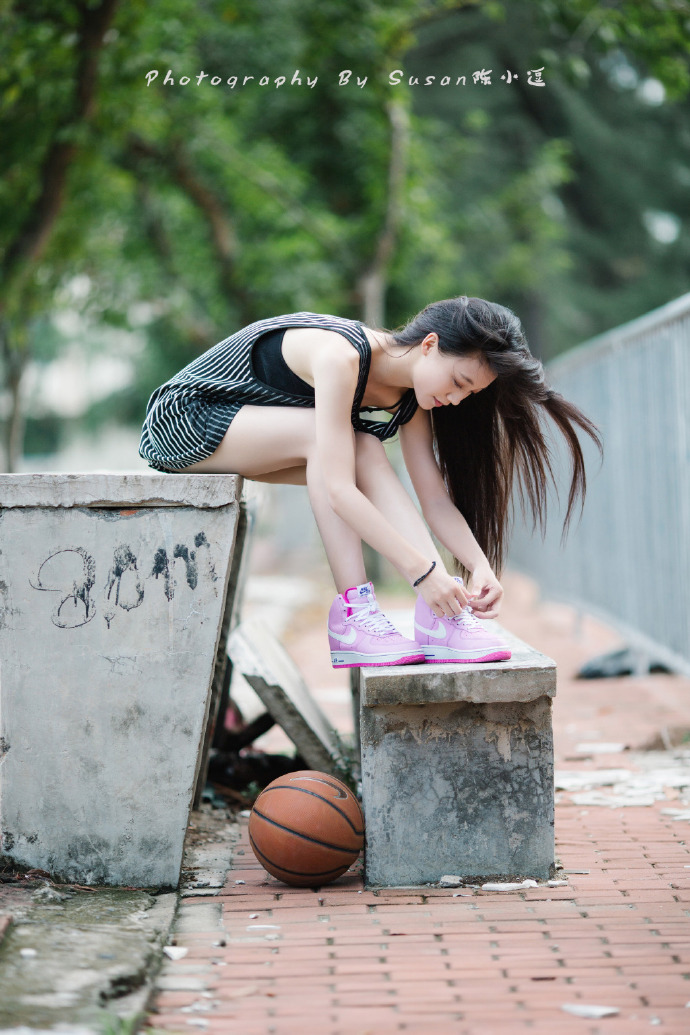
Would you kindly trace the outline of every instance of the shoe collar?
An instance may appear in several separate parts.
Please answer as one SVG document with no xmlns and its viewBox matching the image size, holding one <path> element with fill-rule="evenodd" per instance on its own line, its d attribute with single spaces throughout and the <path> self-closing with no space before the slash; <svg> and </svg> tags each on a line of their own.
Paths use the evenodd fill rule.
<svg viewBox="0 0 690 1035">
<path fill-rule="evenodd" d="M 375 602 L 374 586 L 372 582 L 368 582 L 358 586 L 354 586 L 347 589 L 341 595 L 346 607 L 348 618 L 352 614 L 354 609 L 358 607 L 368 605 Z"/>
</svg>

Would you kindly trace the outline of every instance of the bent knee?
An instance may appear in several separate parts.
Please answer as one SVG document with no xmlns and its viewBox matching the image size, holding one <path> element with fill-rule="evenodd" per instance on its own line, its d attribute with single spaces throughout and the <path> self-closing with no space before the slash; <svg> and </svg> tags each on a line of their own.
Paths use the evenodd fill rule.
<svg viewBox="0 0 690 1035">
<path fill-rule="evenodd" d="M 358 483 L 363 484 L 372 478 L 377 478 L 380 472 L 390 469 L 391 465 L 387 455 L 382 441 L 370 433 L 362 432 L 356 432 L 356 477 Z"/>
<path fill-rule="evenodd" d="M 383 442 L 376 436 L 372 433 L 361 431 L 356 431 L 355 434 L 356 447 L 359 452 L 361 450 L 373 453 L 381 453 L 385 455 L 385 450 Z"/>
</svg>

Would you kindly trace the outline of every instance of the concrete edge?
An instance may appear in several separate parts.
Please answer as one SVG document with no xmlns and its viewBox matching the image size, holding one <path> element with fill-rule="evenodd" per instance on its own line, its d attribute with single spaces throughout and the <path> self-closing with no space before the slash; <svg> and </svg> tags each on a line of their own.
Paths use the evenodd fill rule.
<svg viewBox="0 0 690 1035">
<path fill-rule="evenodd" d="M 478 704 L 505 703 L 525 703 L 543 696 L 553 698 L 556 694 L 556 664 L 552 659 L 531 647 L 512 633 L 501 629 L 513 652 L 512 658 L 508 661 L 469 664 L 465 663 L 427 664 L 365 668 L 360 670 L 361 707 L 368 708 L 383 706 L 423 706 L 429 704 L 471 703 Z"/>
<path fill-rule="evenodd" d="M 238 503 L 242 492 L 243 480 L 241 476 L 229 474 L 207 474 L 118 472 L 0 474 L 0 508 L 63 507 L 117 507 L 121 506 L 146 507 L 182 506 L 202 508 L 218 508 Z"/>
<path fill-rule="evenodd" d="M 155 906 L 148 910 L 150 923 L 146 923 L 152 948 L 147 958 L 142 952 L 139 965 L 146 968 L 146 979 L 140 987 L 128 995 L 108 1001 L 111 1010 L 120 1018 L 133 1019 L 147 1014 L 156 992 L 156 979 L 162 968 L 165 961 L 162 947 L 169 945 L 180 900 L 180 893 L 176 891 L 156 896 Z M 137 956 L 132 961 L 133 969 L 136 968 Z"/>
</svg>

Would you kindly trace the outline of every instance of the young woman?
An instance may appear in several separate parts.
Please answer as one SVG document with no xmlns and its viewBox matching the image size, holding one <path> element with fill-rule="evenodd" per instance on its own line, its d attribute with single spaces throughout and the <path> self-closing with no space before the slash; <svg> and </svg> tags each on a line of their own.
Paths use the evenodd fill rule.
<svg viewBox="0 0 690 1035">
<path fill-rule="evenodd" d="M 535 517 L 543 526 L 547 480 L 552 474 L 540 417 L 547 413 L 565 437 L 573 463 L 565 528 L 579 495 L 583 502 L 586 484 L 583 456 L 574 426 L 581 428 L 602 448 L 594 425 L 577 409 L 545 384 L 542 365 L 531 356 L 518 318 L 508 308 L 477 298 L 463 296 L 430 304 L 398 332 L 374 330 L 350 319 L 304 312 L 257 321 L 214 346 L 153 393 L 149 401 L 139 452 L 154 468 L 171 472 L 236 473 L 253 480 L 306 485 L 337 589 L 327 626 L 334 667 L 449 661 L 477 662 L 510 658 L 504 639 L 480 621 L 498 616 L 503 590 L 496 576 L 504 558 L 513 484 L 517 479 Z M 387 558 L 417 591 L 414 641 L 401 636 L 379 608 L 362 560 L 362 539 Z M 388 460 L 382 443 L 399 431 L 404 460 L 422 510 L 420 515 Z M 466 582 L 448 572 L 427 529 L 451 552 L 466 576 Z M 373 421 L 361 412 L 384 409 L 393 415 L 389 421 Z"/>
</svg>

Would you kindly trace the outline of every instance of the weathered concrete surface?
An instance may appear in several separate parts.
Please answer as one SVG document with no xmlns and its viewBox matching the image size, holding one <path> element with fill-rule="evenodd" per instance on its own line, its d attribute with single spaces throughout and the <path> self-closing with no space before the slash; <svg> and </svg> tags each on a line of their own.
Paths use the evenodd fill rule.
<svg viewBox="0 0 690 1035">
<path fill-rule="evenodd" d="M 116 506 L 120 504 L 132 506 L 185 506 L 207 508 L 226 506 L 238 501 L 243 480 L 237 475 L 127 472 L 109 473 L 89 472 L 85 473 L 60 473 L 0 474 L 0 506 L 4 508 L 33 507 Z"/>
<path fill-rule="evenodd" d="M 361 691 L 361 706 L 418 704 L 463 701 L 478 703 L 492 703 L 504 701 L 531 701 L 543 696 L 554 696 L 556 691 L 555 663 L 502 628 L 500 633 L 508 642 L 513 655 L 509 661 L 480 664 L 422 664 L 362 670 Z"/>
<path fill-rule="evenodd" d="M 145 1011 L 155 974 L 160 965 L 162 947 L 168 944 L 177 900 L 175 893 L 154 897 L 145 892 L 109 889 L 66 893 L 57 888 L 49 890 L 49 897 L 63 896 L 62 901 L 42 902 L 43 892 L 34 893 L 31 908 L 15 912 L 15 921 L 0 946 L 0 1030 L 60 1031 L 90 1035 L 103 1032 L 107 1021 L 118 1017 L 131 1020 Z"/>
<path fill-rule="evenodd" d="M 231 865 L 234 847 L 239 837 L 239 829 L 236 813 L 226 806 L 221 808 L 216 797 L 213 806 L 205 800 L 192 812 L 185 842 L 179 892 L 181 899 L 218 896 L 225 884 L 227 873 Z"/>
<path fill-rule="evenodd" d="M 549 876 L 554 862 L 554 808 L 551 697 L 555 692 L 555 663 L 522 644 L 512 661 L 478 665 L 403 666 L 381 670 L 361 670 L 362 793 L 366 823 L 365 878 L 368 887 L 436 883 L 445 873 L 463 876 Z"/>
<path fill-rule="evenodd" d="M 16 507 L 0 511 L 0 817 L 3 857 L 13 864 L 42 868 L 61 879 L 83 884 L 176 886 L 179 876 L 182 852 L 205 724 L 238 511 L 237 503 L 205 509 L 195 506 L 99 508 L 85 507 Z"/>
<path fill-rule="evenodd" d="M 5 919 L 13 921 L 0 946 L 0 1031 L 24 1035 L 37 1031 L 63 1032 L 67 1035 L 104 1035 L 107 1030 L 129 1032 L 146 1011 L 157 975 L 163 983 L 171 978 L 171 960 L 162 956 L 162 946 L 174 944 L 175 935 L 191 930 L 209 930 L 215 924 L 222 937 L 221 901 L 195 904 L 193 909 L 175 910 L 181 900 L 220 895 L 239 834 L 237 820 L 232 810 L 204 803 L 192 812 L 185 840 L 180 892 L 154 896 L 145 891 L 103 888 L 89 892 L 63 885 L 36 889 L 11 883 L 0 883 L 0 934 Z M 176 968 L 194 968 L 194 960 L 175 963 Z M 35 951 L 36 955 L 21 955 L 21 949 Z M 117 1028 L 117 1017 L 124 1023 Z"/>
</svg>

